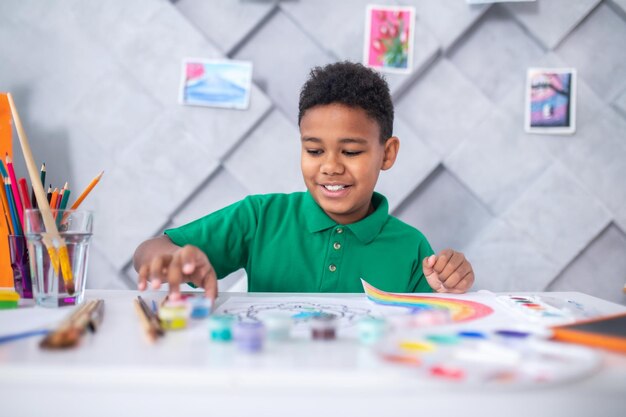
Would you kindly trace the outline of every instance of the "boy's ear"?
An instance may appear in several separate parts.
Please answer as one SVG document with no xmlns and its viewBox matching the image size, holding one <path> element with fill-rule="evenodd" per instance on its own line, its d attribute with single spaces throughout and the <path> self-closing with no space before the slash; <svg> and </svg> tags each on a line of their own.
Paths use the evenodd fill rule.
<svg viewBox="0 0 626 417">
<path fill-rule="evenodd" d="M 384 147 L 384 154 L 383 161 L 381 169 L 386 170 L 390 169 L 394 164 L 399 150 L 400 142 L 398 137 L 392 136 L 385 142 Z"/>
</svg>

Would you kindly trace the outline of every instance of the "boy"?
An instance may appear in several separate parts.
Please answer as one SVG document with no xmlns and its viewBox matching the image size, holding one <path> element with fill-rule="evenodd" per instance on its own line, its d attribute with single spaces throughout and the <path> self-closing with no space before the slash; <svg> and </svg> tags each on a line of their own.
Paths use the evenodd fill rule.
<svg viewBox="0 0 626 417">
<path fill-rule="evenodd" d="M 462 293 L 470 288 L 474 280 L 472 267 L 462 254 L 448 249 L 435 256 L 428 242 L 419 231 L 388 214 L 388 203 L 384 196 L 374 192 L 379 172 L 393 167 L 399 148 L 399 138 L 392 136 L 393 107 L 387 83 L 379 74 L 359 64 L 343 62 L 313 69 L 300 94 L 299 117 L 302 174 L 308 191 L 289 194 L 254 195 L 179 228 L 166 230 L 164 235 L 143 242 L 134 253 L 134 265 L 139 274 L 139 290 L 145 290 L 149 279 L 156 290 L 164 282 L 169 282 L 171 297 L 178 298 L 180 282 L 189 282 L 203 288 L 207 297 L 216 298 L 217 280 L 240 268 L 247 269 L 249 291 L 275 292 L 362 292 L 361 278 L 382 290 L 396 292 L 441 292 Z"/>
</svg>

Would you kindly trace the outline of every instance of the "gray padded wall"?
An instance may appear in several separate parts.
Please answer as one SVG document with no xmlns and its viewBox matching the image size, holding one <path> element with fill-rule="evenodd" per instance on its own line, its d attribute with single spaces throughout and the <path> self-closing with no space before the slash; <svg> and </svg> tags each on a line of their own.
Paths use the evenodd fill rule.
<svg viewBox="0 0 626 417">
<path fill-rule="evenodd" d="M 47 161 L 49 180 L 57 184 L 68 179 L 76 192 L 103 168 L 106 174 L 84 205 L 98 213 L 90 270 L 90 287 L 127 288 L 136 280 L 130 262 L 136 244 L 170 226 L 180 225 L 252 193 L 303 191 L 299 170 L 299 138 L 296 120 L 298 91 L 311 67 L 339 60 L 361 61 L 366 0 L 245 1 L 241 0 L 142 0 L 106 2 L 91 0 L 3 0 L 0 4 L 0 91 L 12 91 L 19 106 L 38 162 Z M 626 0 L 539 0 L 535 2 L 469 6 L 462 0 L 378 1 L 372 3 L 413 5 L 417 10 L 413 69 L 409 75 L 387 75 L 396 105 L 396 132 L 402 144 L 397 166 L 381 175 L 378 190 L 387 195 L 394 214 L 423 231 L 437 250 L 451 246 L 466 253 L 476 268 L 476 289 L 507 290 L 577 290 L 624 303 L 623 288 L 626 276 Z M 523 132 L 524 84 L 528 66 L 570 66 L 578 69 L 578 131 L 572 136 L 529 135 Z M 255 82 L 248 111 L 179 106 L 176 99 L 183 57 L 229 58 L 253 61 Z M 245 289 L 245 275 L 240 272 L 220 283 L 222 289 Z M 26 172 L 17 155 L 17 169 Z"/>
</svg>

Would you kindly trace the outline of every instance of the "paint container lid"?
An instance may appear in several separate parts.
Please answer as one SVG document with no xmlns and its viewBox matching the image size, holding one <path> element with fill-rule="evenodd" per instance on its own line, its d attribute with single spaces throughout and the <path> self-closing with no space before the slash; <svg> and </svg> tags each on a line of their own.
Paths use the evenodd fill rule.
<svg viewBox="0 0 626 417">
<path fill-rule="evenodd" d="M 365 317 L 358 321 L 357 325 L 359 337 L 360 342 L 365 345 L 372 345 L 376 343 L 383 338 L 387 330 L 387 324 L 385 320 L 381 318 L 371 317 Z"/>
<path fill-rule="evenodd" d="M 335 330 L 337 325 L 337 317 L 332 314 L 323 313 L 312 317 L 310 322 L 312 330 L 318 330 L 322 331 L 329 330 Z"/>
<path fill-rule="evenodd" d="M 230 341 L 232 338 L 232 327 L 235 320 L 235 316 L 225 314 L 223 315 L 210 315 L 208 321 L 208 325 L 209 333 L 211 340 L 216 341 Z"/>
<path fill-rule="evenodd" d="M 212 300 L 207 298 L 203 296 L 195 297 L 190 299 L 191 311 L 191 317 L 195 319 L 200 319 L 208 317 L 210 315 L 212 308 Z"/>
<path fill-rule="evenodd" d="M 233 334 L 237 346 L 242 350 L 248 352 L 256 352 L 261 350 L 263 344 L 264 332 L 264 328 L 263 323 L 256 321 L 254 322 L 239 322 L 234 325 Z"/>
<path fill-rule="evenodd" d="M 191 309 L 189 303 L 185 301 L 182 300 L 178 301 L 167 301 L 161 305 L 161 306 L 158 310 L 158 315 L 161 320 L 186 319 L 189 317 Z"/>
<path fill-rule="evenodd" d="M 262 320 L 265 327 L 265 332 L 269 340 L 284 340 L 289 338 L 292 326 L 293 326 L 293 321 L 291 317 L 283 314 L 277 313 L 272 313 L 264 316 Z"/>
</svg>

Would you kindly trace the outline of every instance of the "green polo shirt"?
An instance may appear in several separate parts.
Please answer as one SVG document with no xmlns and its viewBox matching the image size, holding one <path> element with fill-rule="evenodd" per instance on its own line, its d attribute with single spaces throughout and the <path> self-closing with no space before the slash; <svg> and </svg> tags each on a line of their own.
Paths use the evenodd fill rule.
<svg viewBox="0 0 626 417">
<path fill-rule="evenodd" d="M 363 292 L 361 278 L 380 289 L 393 292 L 432 292 L 422 272 L 422 260 L 434 252 L 421 232 L 388 214 L 388 202 L 382 194 L 374 193 L 372 200 L 375 211 L 360 221 L 346 225 L 338 224 L 325 213 L 307 191 L 288 194 L 251 195 L 240 201 L 183 226 L 164 231 L 174 243 L 181 246 L 188 244 L 195 245 L 205 252 L 220 279 L 241 268 L 246 270 L 250 292 Z"/>
</svg>

